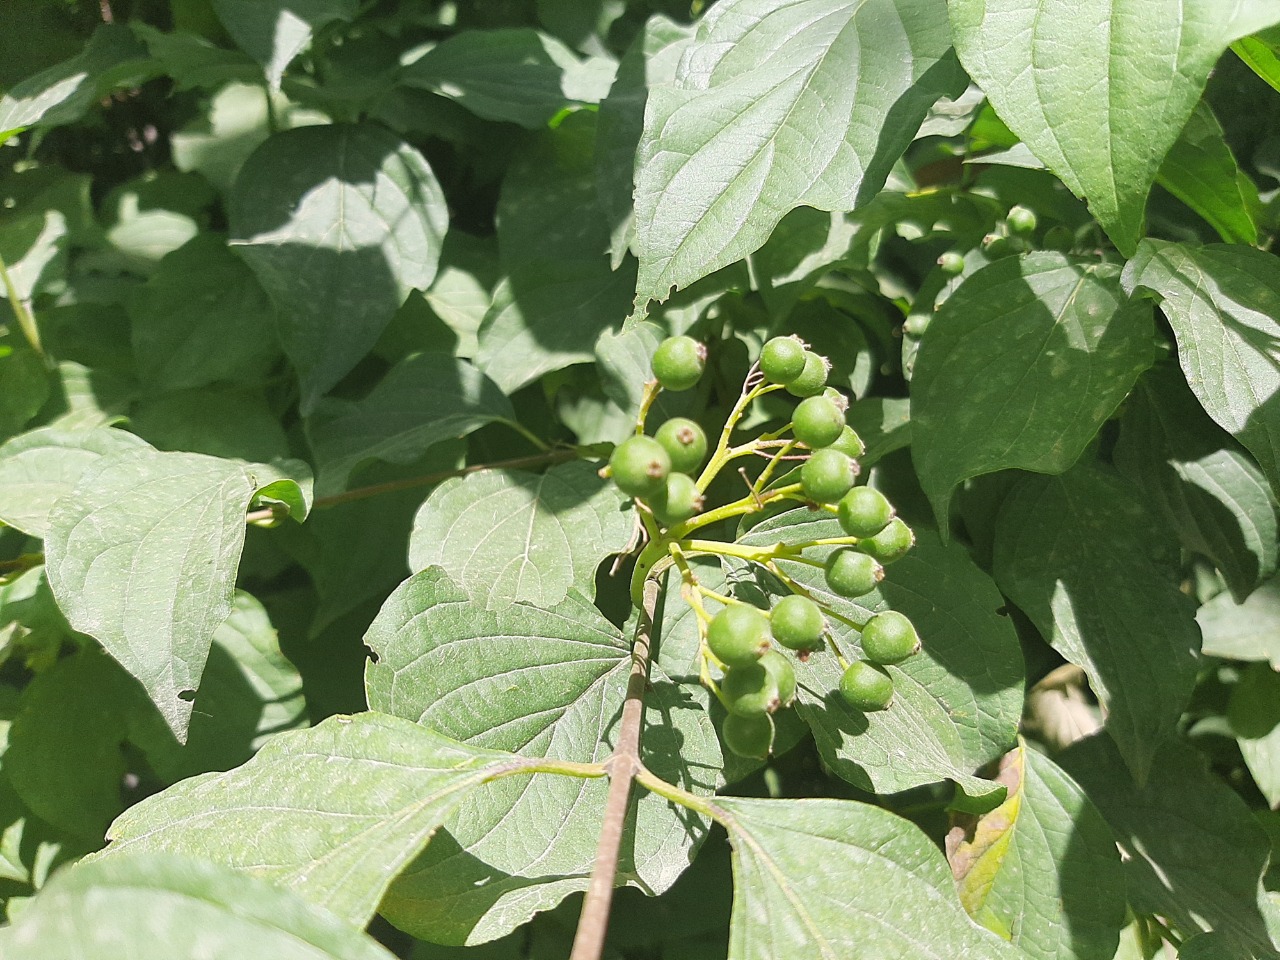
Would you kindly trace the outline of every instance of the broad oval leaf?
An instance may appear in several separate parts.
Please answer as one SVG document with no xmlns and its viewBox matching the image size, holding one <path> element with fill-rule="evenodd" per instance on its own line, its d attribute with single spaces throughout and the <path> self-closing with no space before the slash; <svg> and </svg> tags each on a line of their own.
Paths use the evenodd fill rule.
<svg viewBox="0 0 1280 960">
<path fill-rule="evenodd" d="M 1114 266 L 1073 262 L 1062 255 L 1048 252 L 1000 259 L 966 279 L 938 311 L 920 343 L 911 386 L 912 454 L 919 476 L 944 532 L 948 529 L 949 503 L 953 486 L 968 478 L 1012 467 L 1059 474 L 1071 466 L 1153 359 L 1151 310 L 1141 303 L 1127 304 Z"/>
<path fill-rule="evenodd" d="M 456 743 L 411 722 L 377 713 L 330 717 L 314 728 L 275 735 L 251 761 L 229 772 L 192 777 L 129 808 L 112 826 L 107 837 L 113 842 L 93 859 L 106 861 L 156 851 L 187 855 L 234 867 L 284 886 L 358 927 L 369 922 L 392 879 L 421 849 L 469 791 L 492 779 L 527 770 L 532 764 L 519 757 Z"/>
<path fill-rule="evenodd" d="M 1082 667 L 1108 715 L 1106 726 L 1138 781 L 1145 780 L 1158 746 L 1171 736 L 1195 684 L 1200 638 L 1188 599 L 1179 591 L 1176 545 L 1147 512 L 1137 490 L 1111 472 L 1092 464 L 1082 464 L 1058 478 L 1027 477 L 1018 482 L 1003 501 L 996 523 L 993 570 L 1002 591 L 1026 613 L 1047 641 L 1068 660 Z"/>
<path fill-rule="evenodd" d="M 1220 0 L 948 0 L 955 47 L 966 70 L 987 96 L 1002 120 L 1076 195 L 1088 200 L 1091 212 L 1123 254 L 1132 257 L 1141 234 L 1147 197 L 1163 160 L 1198 103 L 1213 64 L 1232 42 L 1280 20 L 1280 11 L 1265 0 L 1239 0 L 1224 5 Z"/>
<path fill-rule="evenodd" d="M 543 607 L 560 603 L 573 588 L 594 595 L 594 574 L 603 557 L 623 550 L 634 529 L 634 515 L 612 483 L 599 477 L 594 464 L 573 460 L 537 474 L 516 470 L 486 470 L 445 481 L 432 492 L 415 517 L 409 547 L 410 568 L 416 571 L 435 565 L 442 567 L 476 600 L 493 604 L 526 601 Z"/>
<path fill-rule="evenodd" d="M 354 18 L 359 8 L 358 0 L 212 0 L 213 9 L 237 45 L 262 65 L 272 91 L 279 91 L 283 71 L 295 57 L 308 47 L 315 31 L 334 21 L 348 21 Z"/>
<path fill-rule="evenodd" d="M 1179 359 L 1189 384 L 1208 414 L 1253 454 L 1275 490 L 1280 491 L 1280 360 L 1274 348 L 1280 332 L 1280 265 L 1273 254 L 1241 246 L 1216 245 L 1200 246 L 1145 240 L 1125 268 L 1123 282 L 1129 292 L 1143 290 L 1155 293 L 1177 339 Z"/>
<path fill-rule="evenodd" d="M 1033 960 L 1112 960 L 1125 922 L 1125 884 L 1120 859 L 1108 825 L 1077 784 L 1046 756 L 1021 744 L 1001 761 L 999 780 L 1007 786 L 1008 796 L 999 807 L 977 818 L 962 817 L 947 837 L 947 851 L 962 904 L 974 919 L 1014 944 Z"/>
<path fill-rule="evenodd" d="M 374 458 L 393 463 L 410 463 L 440 441 L 464 436 L 490 422 L 515 420 L 512 405 L 496 384 L 470 364 L 444 354 L 424 353 L 401 360 L 360 402 L 327 398 L 319 404 L 307 424 L 308 437 L 319 464 L 319 495 L 331 495 L 343 491 L 352 472 Z"/>
<path fill-rule="evenodd" d="M 392 955 L 368 935 L 288 891 L 217 864 L 168 855 L 154 854 L 81 864 L 58 873 L 23 910 L 12 926 L 0 932 L 0 953 L 29 960 L 60 960 L 127 955 L 132 960 L 170 960 L 175 957 L 199 957 L 203 960 L 241 960 L 246 957 L 271 957 L 275 960 L 392 960 Z"/>
<path fill-rule="evenodd" d="M 442 190 L 423 155 L 384 128 L 368 123 L 303 127 L 274 134 L 250 156 L 239 173 L 228 205 L 234 247 L 251 267 L 279 310 L 279 331 L 284 349 L 298 370 L 302 385 L 301 411 L 311 413 L 319 397 L 342 378 L 370 350 L 411 289 L 426 289 L 434 279 L 448 218 Z"/>
<path fill-rule="evenodd" d="M 825 799 L 785 800 L 718 798 L 714 813 L 728 831 L 733 848 L 734 898 L 728 960 L 879 960 L 888 956 L 913 960 L 1015 960 L 1021 953 L 969 919 L 958 902 L 946 862 L 934 844 L 913 824 L 877 807 L 852 801 Z"/>
<path fill-rule="evenodd" d="M 1254 664 L 1242 670 L 1240 680 L 1233 688 L 1228 708 L 1228 719 L 1247 766 L 1257 786 L 1272 808 L 1280 807 L 1280 674 L 1265 664 Z"/>
<path fill-rule="evenodd" d="M 84 471 L 73 491 L 54 505 L 45 542 L 49 585 L 72 627 L 95 638 L 142 684 L 179 740 L 185 742 L 194 697 L 215 630 L 231 613 L 235 579 L 245 535 L 245 511 L 256 496 L 262 493 L 292 504 L 294 516 L 305 516 L 303 492 L 295 481 L 282 479 L 275 468 L 187 453 L 158 452 L 149 448 L 105 457 Z"/>
<path fill-rule="evenodd" d="M 1196 615 L 1203 637 L 1202 651 L 1207 655 L 1240 660 L 1270 662 L 1274 669 L 1280 670 L 1280 578 L 1273 577 L 1255 590 L 1241 603 L 1235 602 L 1229 591 L 1224 591 L 1201 606 Z"/>
<path fill-rule="evenodd" d="M 978 805 L 999 802 L 1000 785 L 973 776 L 975 770 L 1005 753 L 1016 741 L 1017 724 L 1022 711 L 1023 663 L 1013 626 L 997 613 L 1004 603 L 990 578 L 974 565 L 960 544 L 943 545 L 934 533 L 917 527 L 918 544 L 906 557 L 889 567 L 879 589 L 854 603 L 826 591 L 821 568 L 779 559 L 778 566 L 843 617 L 864 623 L 873 613 L 890 606 L 910 616 L 922 639 L 923 652 L 890 670 L 895 680 L 895 701 L 889 710 L 866 714 L 849 707 L 837 691 L 842 671 L 834 656 L 816 655 L 797 670 L 800 681 L 798 712 L 812 729 L 822 758 L 835 773 L 862 788 L 886 794 L 950 778 Z M 800 507 L 764 521 L 738 540 L 755 546 L 844 536 L 834 516 Z M 842 645 L 852 652 L 858 633 L 840 622 L 831 621 Z M 820 560 L 821 549 L 805 551 Z"/>
<path fill-rule="evenodd" d="M 78 431 L 67 430 L 56 427 L 44 427 L 12 438 L 0 447 L 0 520 L 32 536 L 43 537 L 47 534 L 49 514 L 58 500 L 72 491 L 82 473 L 105 456 L 148 448 L 146 442 L 126 431 L 106 428 Z"/>
<path fill-rule="evenodd" d="M 641 263 L 635 301 L 642 314 L 649 300 L 665 301 L 672 287 L 679 289 L 758 250 L 787 212 L 802 205 L 829 211 L 853 210 L 878 191 L 935 100 L 963 89 L 963 79 L 952 56 L 943 0 L 729 0 L 711 7 L 683 55 L 674 85 L 652 88 L 636 162 L 636 251 Z"/>
</svg>

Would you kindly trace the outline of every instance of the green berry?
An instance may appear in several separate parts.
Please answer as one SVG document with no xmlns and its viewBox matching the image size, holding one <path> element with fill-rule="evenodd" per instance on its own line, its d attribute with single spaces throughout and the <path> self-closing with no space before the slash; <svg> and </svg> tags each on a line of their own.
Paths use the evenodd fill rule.
<svg viewBox="0 0 1280 960">
<path fill-rule="evenodd" d="M 781 704 L 778 686 L 773 674 L 759 662 L 753 662 L 746 665 L 731 667 L 721 680 L 720 687 L 726 709 L 733 714 L 745 717 L 756 716 L 775 711 Z"/>
<path fill-rule="evenodd" d="M 852 427 L 844 426 L 840 436 L 829 448 L 843 452 L 852 459 L 860 458 L 865 452 L 865 446 L 856 432 Z"/>
<path fill-rule="evenodd" d="M 886 611 L 872 617 L 862 629 L 861 636 L 862 649 L 868 660 L 874 663 L 883 665 L 901 663 L 920 649 L 920 639 L 910 620 L 904 615 L 896 611 Z"/>
<path fill-rule="evenodd" d="M 884 564 L 892 563 L 906 554 L 915 543 L 914 534 L 901 518 L 895 517 L 874 537 L 860 541 L 859 548 Z"/>
<path fill-rule="evenodd" d="M 826 385 L 829 369 L 828 362 L 821 356 L 811 351 L 806 350 L 804 367 L 801 374 L 786 384 L 786 391 L 795 396 L 805 398 L 821 394 Z"/>
<path fill-rule="evenodd" d="M 665 490 L 665 481 L 671 469 L 670 457 L 662 445 L 650 437 L 637 435 L 629 438 L 615 448 L 609 463 L 612 476 L 619 489 L 631 496 L 652 496 Z"/>
<path fill-rule="evenodd" d="M 1019 205 L 1010 209 L 1006 217 L 1006 222 L 1011 232 L 1025 236 L 1034 232 L 1038 224 L 1037 216 L 1033 211 L 1026 207 Z"/>
<path fill-rule="evenodd" d="M 664 491 L 650 499 L 650 505 L 663 526 L 671 526 L 689 519 L 698 513 L 702 508 L 703 498 L 694 480 L 686 474 L 673 472 L 667 476 Z"/>
<path fill-rule="evenodd" d="M 985 235 L 982 241 L 982 248 L 988 260 L 998 259 L 1016 253 L 1016 249 L 1008 237 L 993 233 Z"/>
<path fill-rule="evenodd" d="M 713 654 L 723 663 L 732 668 L 753 664 L 769 649 L 768 621 L 762 612 L 755 607 L 739 604 L 735 604 L 724 608 L 712 618 L 707 630 L 707 642 Z"/>
<path fill-rule="evenodd" d="M 964 271 L 964 257 L 960 254 L 954 251 L 950 251 L 943 254 L 938 258 L 937 262 L 943 273 L 948 276 L 958 276 Z"/>
<path fill-rule="evenodd" d="M 806 363 L 806 351 L 802 342 L 794 337 L 775 337 L 766 342 L 761 351 L 759 363 L 762 372 L 769 381 L 780 384 L 789 384 L 803 373 Z"/>
<path fill-rule="evenodd" d="M 819 503 L 835 503 L 851 489 L 857 476 L 857 466 L 850 457 L 840 451 L 829 448 L 815 450 L 801 468 L 800 476 L 804 494 L 809 499 Z"/>
<path fill-rule="evenodd" d="M 738 756 L 753 759 L 766 759 L 771 752 L 774 736 L 774 726 L 773 719 L 768 713 L 745 716 L 730 714 L 726 717 L 722 725 L 722 734 L 725 743 L 732 752 Z"/>
<path fill-rule="evenodd" d="M 688 336 L 669 337 L 659 345 L 652 359 L 652 367 L 654 375 L 664 389 L 672 391 L 682 391 L 693 387 L 699 380 L 705 368 L 706 350 L 702 344 Z"/>
<path fill-rule="evenodd" d="M 775 650 L 769 650 L 759 661 L 770 676 L 777 690 L 778 706 L 772 709 L 789 707 L 795 698 L 797 683 L 794 669 L 789 659 L 784 655 Z"/>
<path fill-rule="evenodd" d="M 921 337 L 927 329 L 932 319 L 929 314 L 915 314 L 907 318 L 903 324 L 903 332 L 908 335 L 914 337 Z"/>
<path fill-rule="evenodd" d="M 870 538 L 880 533 L 894 517 L 893 507 L 882 493 L 870 487 L 862 486 L 851 490 L 838 502 L 837 515 L 841 528 L 850 536 L 861 538 Z"/>
<path fill-rule="evenodd" d="M 873 558 L 852 548 L 842 548 L 835 551 L 828 557 L 824 568 L 827 585 L 836 594 L 850 598 L 860 597 L 870 593 L 883 578 L 883 567 Z"/>
<path fill-rule="evenodd" d="M 864 661 L 856 661 L 847 668 L 840 681 L 840 693 L 849 705 L 863 712 L 870 712 L 882 710 L 888 707 L 893 697 L 893 680 L 884 669 Z"/>
<path fill-rule="evenodd" d="M 677 417 L 665 421 L 655 433 L 655 438 L 666 450 L 671 460 L 673 470 L 682 473 L 691 474 L 700 467 L 705 459 L 707 450 L 707 440 L 704 430 L 695 422 L 687 418 Z"/>
<path fill-rule="evenodd" d="M 793 415 L 793 431 L 796 439 L 813 449 L 830 446 L 839 438 L 846 424 L 844 411 L 838 403 L 824 395 L 808 397 L 798 405 Z"/>
<path fill-rule="evenodd" d="M 1064 225 L 1056 225 L 1047 230 L 1041 243 L 1045 249 L 1065 253 L 1071 252 L 1075 245 L 1075 235 L 1073 231 Z"/>
<path fill-rule="evenodd" d="M 790 595 L 781 599 L 773 607 L 770 620 L 773 637 L 782 645 L 792 650 L 810 650 L 821 645 L 826 623 L 819 606 L 808 598 L 798 595 Z"/>
</svg>

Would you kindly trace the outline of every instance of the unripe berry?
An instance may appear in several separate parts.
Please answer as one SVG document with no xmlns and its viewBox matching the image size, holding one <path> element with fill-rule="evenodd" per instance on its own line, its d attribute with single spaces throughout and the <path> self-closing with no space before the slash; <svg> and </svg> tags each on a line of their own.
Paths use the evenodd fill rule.
<svg viewBox="0 0 1280 960">
<path fill-rule="evenodd" d="M 794 396 L 805 398 L 821 394 L 826 385 L 829 369 L 828 362 L 821 356 L 811 351 L 805 351 L 805 364 L 800 375 L 787 383 L 786 390 Z"/>
<path fill-rule="evenodd" d="M 758 662 L 765 668 L 777 690 L 777 705 L 771 708 L 770 712 L 787 707 L 794 701 L 797 687 L 797 682 L 794 670 L 790 661 L 786 656 L 775 650 L 769 650 Z"/>
<path fill-rule="evenodd" d="M 865 446 L 856 432 L 852 427 L 844 426 L 840 436 L 834 443 L 830 445 L 830 449 L 837 450 L 854 459 L 861 457 L 865 452 Z"/>
<path fill-rule="evenodd" d="M 798 405 L 793 415 L 793 432 L 797 440 L 814 449 L 830 446 L 839 438 L 846 425 L 844 411 L 835 401 L 824 395 L 808 397 Z"/>
<path fill-rule="evenodd" d="M 950 251 L 943 254 L 938 258 L 937 262 L 943 273 L 949 276 L 958 276 L 964 271 L 964 257 L 960 254 L 954 251 Z"/>
<path fill-rule="evenodd" d="M 1011 232 L 1025 236 L 1034 232 L 1038 224 L 1037 216 L 1033 211 L 1026 207 L 1019 205 L 1010 209 L 1006 217 L 1006 222 Z"/>
<path fill-rule="evenodd" d="M 773 607 L 770 620 L 773 637 L 782 645 L 793 650 L 809 650 L 821 646 L 826 623 L 819 606 L 807 597 L 792 594 L 779 600 Z"/>
<path fill-rule="evenodd" d="M 671 468 L 670 458 L 665 449 L 654 439 L 639 435 L 628 438 L 616 447 L 610 459 L 610 468 L 612 476 L 619 489 L 630 496 L 646 497 L 661 493 L 665 487 L 665 482 Z"/>
<path fill-rule="evenodd" d="M 738 756 L 753 759 L 766 759 L 771 751 L 774 737 L 774 724 L 772 718 L 768 713 L 745 716 L 730 714 L 726 717 L 722 725 L 722 734 L 725 743 L 732 752 Z"/>
<path fill-rule="evenodd" d="M 672 391 L 682 391 L 693 387 L 700 378 L 705 368 L 706 358 L 706 347 L 689 336 L 669 337 L 659 345 L 652 359 L 653 374 L 663 388 Z"/>
<path fill-rule="evenodd" d="M 862 485 L 851 490 L 838 502 L 837 515 L 841 528 L 850 536 L 861 538 L 871 538 L 881 532 L 894 516 L 894 510 L 886 497 L 880 491 Z"/>
<path fill-rule="evenodd" d="M 815 451 L 801 467 L 800 475 L 804 496 L 818 503 L 835 503 L 851 489 L 857 476 L 857 466 L 849 456 L 831 448 L 824 448 Z"/>
<path fill-rule="evenodd" d="M 826 583 L 833 593 L 849 598 L 856 598 L 870 593 L 883 578 L 883 568 L 875 559 L 859 551 L 848 548 L 842 548 L 833 552 L 828 558 L 824 567 Z"/>
<path fill-rule="evenodd" d="M 733 714 L 745 717 L 756 716 L 775 711 L 781 704 L 777 682 L 764 665 L 757 661 L 744 665 L 731 667 L 721 680 L 720 687 L 726 709 Z"/>
<path fill-rule="evenodd" d="M 650 498 L 650 505 L 660 522 L 665 526 L 671 526 L 691 518 L 702 509 L 703 498 L 694 480 L 686 474 L 673 472 L 667 476 L 663 492 Z"/>
<path fill-rule="evenodd" d="M 763 613 L 755 607 L 735 603 L 724 608 L 712 618 L 707 631 L 707 642 L 713 654 L 729 668 L 753 664 L 769 649 L 768 622 Z"/>
<path fill-rule="evenodd" d="M 804 372 L 806 360 L 806 351 L 801 341 L 794 337 L 775 337 L 766 342 L 762 348 L 759 361 L 761 370 L 767 380 L 780 384 L 789 384 Z"/>
<path fill-rule="evenodd" d="M 899 559 L 906 554 L 915 543 L 914 533 L 901 518 L 895 516 L 875 537 L 859 541 L 858 548 L 878 560 L 883 564 L 889 564 Z"/>
<path fill-rule="evenodd" d="M 864 654 L 870 662 L 884 665 L 900 663 L 910 657 L 920 649 L 920 641 L 914 626 L 906 616 L 896 611 L 886 611 L 873 616 L 861 630 L 861 643 Z"/>
<path fill-rule="evenodd" d="M 700 467 L 705 459 L 707 450 L 707 440 L 704 430 L 694 421 L 680 416 L 666 421 L 655 432 L 655 438 L 666 450 L 671 460 L 673 470 L 682 473 L 691 474 Z"/>
<path fill-rule="evenodd" d="M 851 706 L 863 712 L 871 712 L 886 709 L 892 701 L 893 693 L 893 680 L 883 668 L 863 661 L 856 661 L 847 668 L 840 681 L 840 693 L 844 700 Z"/>
</svg>

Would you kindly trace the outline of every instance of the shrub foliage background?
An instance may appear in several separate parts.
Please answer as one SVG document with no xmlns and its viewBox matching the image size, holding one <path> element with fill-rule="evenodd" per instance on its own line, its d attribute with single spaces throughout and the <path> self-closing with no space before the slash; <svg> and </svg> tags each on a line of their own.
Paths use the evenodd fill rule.
<svg viewBox="0 0 1280 960">
<path fill-rule="evenodd" d="M 826 355 L 866 449 L 862 467 L 917 531 L 918 545 L 858 608 L 903 610 L 924 638 L 924 653 L 896 668 L 894 708 L 865 716 L 831 695 L 839 670 L 815 659 L 763 765 L 721 747 L 722 708 L 698 681 L 698 628 L 674 587 L 655 606 L 639 774 L 623 830 L 606 957 L 1274 958 L 1280 938 L 1280 877 L 1269 867 L 1280 826 L 1280 597 L 1276 497 L 1280 481 L 1280 263 L 1271 250 L 1280 216 L 1280 10 L 1265 0 L 744 0 L 485 0 L 8 0 L 0 15 L 0 671 L 0 954 L 17 957 L 152 955 L 465 958 L 566 957 L 596 857 L 639 617 L 628 586 L 635 515 L 597 467 L 633 428 L 655 346 L 670 333 L 706 342 L 709 368 L 694 391 L 660 395 L 655 412 L 694 417 L 716 436 L 763 341 L 790 332 Z M 799 508 L 713 531 L 746 548 L 840 534 L 830 517 Z M 751 603 L 770 589 L 747 565 L 695 558 L 700 581 Z M 759 434 L 786 423 L 789 405 L 760 400 L 742 426 Z M 731 470 L 707 492 L 717 503 L 743 495 Z"/>
</svg>

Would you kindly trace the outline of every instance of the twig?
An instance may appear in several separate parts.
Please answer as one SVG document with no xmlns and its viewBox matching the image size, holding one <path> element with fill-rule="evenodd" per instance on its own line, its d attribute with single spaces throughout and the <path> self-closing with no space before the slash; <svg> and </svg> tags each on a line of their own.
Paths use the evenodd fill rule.
<svg viewBox="0 0 1280 960">
<path fill-rule="evenodd" d="M 606 765 L 610 776 L 610 784 L 595 862 L 578 924 L 570 960 L 600 960 L 603 950 L 628 804 L 633 779 L 642 768 L 640 753 L 644 697 L 648 681 L 651 637 L 660 590 L 658 579 L 651 577 L 644 582 L 643 603 L 632 649 L 632 663 L 617 744 Z"/>
</svg>

